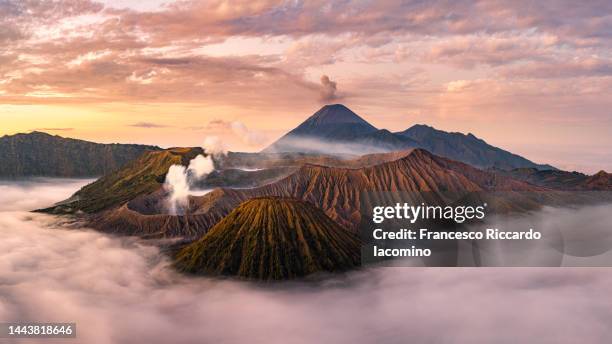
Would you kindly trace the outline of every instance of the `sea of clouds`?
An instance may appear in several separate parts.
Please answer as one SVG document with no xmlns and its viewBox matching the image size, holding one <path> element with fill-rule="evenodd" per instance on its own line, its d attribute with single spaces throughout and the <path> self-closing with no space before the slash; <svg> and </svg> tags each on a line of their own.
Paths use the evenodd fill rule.
<svg viewBox="0 0 612 344">
<path fill-rule="evenodd" d="M 612 336 L 612 298 L 608 295 L 612 289 L 612 268 L 387 268 L 367 269 L 315 283 L 294 282 L 277 285 L 263 285 L 227 280 L 187 277 L 174 273 L 157 248 L 133 238 L 112 237 L 86 229 L 65 228 L 61 219 L 28 211 L 64 199 L 86 182 L 82 180 L 35 180 L 0 184 L 0 321 L 76 322 L 78 338 L 69 343 L 433 343 L 607 343 Z M 16 340 L 14 343 L 60 343 L 54 340 Z M 606 221 L 611 224 L 612 212 L 608 211 Z"/>
</svg>

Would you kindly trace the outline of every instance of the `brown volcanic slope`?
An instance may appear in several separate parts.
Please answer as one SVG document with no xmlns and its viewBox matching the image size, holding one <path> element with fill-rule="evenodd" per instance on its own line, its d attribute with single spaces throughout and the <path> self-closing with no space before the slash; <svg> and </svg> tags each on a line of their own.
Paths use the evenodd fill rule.
<svg viewBox="0 0 612 344">
<path fill-rule="evenodd" d="M 606 172 L 602 170 L 594 175 L 587 178 L 584 183 L 584 188 L 588 190 L 605 190 L 609 191 L 612 190 L 612 174 Z"/>
<path fill-rule="evenodd" d="M 499 206 L 515 209 L 520 205 L 528 210 L 536 206 L 537 202 L 523 198 L 519 202 L 507 195 L 540 192 L 546 189 L 477 169 L 465 164 L 438 157 L 418 148 L 401 159 L 373 166 L 356 169 L 306 165 L 291 175 L 277 182 L 253 189 L 240 189 L 220 188 L 200 197 L 191 197 L 188 215 L 174 216 L 160 214 L 164 210 L 159 205 L 164 193 L 158 192 L 148 195 L 143 195 L 120 207 L 101 214 L 90 225 L 103 230 L 127 234 L 157 237 L 168 237 L 181 236 L 196 237 L 202 234 L 242 202 L 251 198 L 269 196 L 284 197 L 304 200 L 323 210 L 330 218 L 351 231 L 356 231 L 361 219 L 360 208 L 383 202 L 388 204 L 394 201 L 434 204 L 451 204 L 474 193 L 496 191 L 504 191 L 508 203 Z M 370 195 L 366 192 L 373 192 L 372 198 L 362 199 L 362 195 Z M 386 191 L 391 191 L 389 198 L 383 199 Z"/>
<path fill-rule="evenodd" d="M 298 200 L 274 198 L 256 198 L 244 202 L 211 229 L 207 235 L 181 249 L 176 256 L 175 265 L 179 270 L 191 273 L 211 275 L 230 275 L 248 279 L 269 280 L 278 280 L 300 277 L 319 272 L 332 272 L 348 270 L 360 265 L 360 242 L 357 236 L 343 229 L 320 210 L 308 203 Z"/>
<path fill-rule="evenodd" d="M 41 211 L 59 214 L 74 213 L 80 211 L 92 213 L 123 204 L 143 194 L 149 194 L 160 189 L 164 182 L 166 173 L 171 165 L 176 164 L 188 165 L 189 161 L 196 156 L 203 153 L 202 148 L 172 148 L 165 150 L 147 152 L 118 171 L 107 175 L 84 187 L 67 200 L 58 205 Z"/>
<path fill-rule="evenodd" d="M 557 170 L 538 170 L 534 168 L 520 168 L 508 171 L 495 169 L 490 170 L 496 173 L 505 175 L 515 179 L 524 181 L 532 184 L 565 191 L 612 191 L 612 176 L 603 170 L 592 176 L 577 172 L 572 172 Z"/>
</svg>

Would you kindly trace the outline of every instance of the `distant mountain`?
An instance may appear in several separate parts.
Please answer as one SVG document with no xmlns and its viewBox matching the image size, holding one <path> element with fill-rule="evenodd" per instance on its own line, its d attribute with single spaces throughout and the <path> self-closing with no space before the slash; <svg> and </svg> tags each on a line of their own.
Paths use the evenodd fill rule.
<svg viewBox="0 0 612 344">
<path fill-rule="evenodd" d="M 262 151 L 266 153 L 279 152 L 304 152 L 330 154 L 362 154 L 395 151 L 410 148 L 424 148 L 437 155 L 466 163 L 479 168 L 495 167 L 505 169 L 511 169 L 523 167 L 532 167 L 542 170 L 556 169 L 549 165 L 537 164 L 525 158 L 490 145 L 471 134 L 451 133 L 441 131 L 425 125 L 416 125 L 402 132 L 394 133 L 384 129 L 380 130 L 373 126 L 343 105 L 339 104 L 325 106 L 297 127 Z"/>
<path fill-rule="evenodd" d="M 102 144 L 50 135 L 46 133 L 36 131 L 28 134 L 19 134 L 0 137 L 0 177 L 11 178 L 34 176 L 57 177 L 89 177 L 103 175 L 119 168 L 140 156 L 146 151 L 160 150 L 160 147 L 131 144 Z"/>
<path fill-rule="evenodd" d="M 591 176 L 585 181 L 584 186 L 585 184 L 585 189 L 590 190 L 612 190 L 612 174 L 606 172 L 602 170 L 597 173 Z"/>
<path fill-rule="evenodd" d="M 333 104 L 324 106 L 300 125 L 286 134 L 270 146 L 263 150 L 264 153 L 287 152 L 359 154 L 382 152 L 413 147 L 417 144 L 409 138 L 398 136 L 386 130 L 380 130 L 370 124 L 345 106 L 340 104 Z"/>
<path fill-rule="evenodd" d="M 349 270 L 360 265 L 360 239 L 342 228 L 318 209 L 308 203 L 299 200 L 266 197 L 248 200 L 240 205 L 213 227 L 205 236 L 181 249 L 176 256 L 174 265 L 180 270 L 191 273 L 210 275 L 226 275 L 259 280 L 276 280 L 296 278 L 319 272 L 332 272 Z"/>
<path fill-rule="evenodd" d="M 74 194 L 71 198 L 52 207 L 40 211 L 58 214 L 81 212 L 92 213 L 125 203 L 143 194 L 149 194 L 159 190 L 165 181 L 165 177 L 170 167 L 175 164 L 188 166 L 190 160 L 203 153 L 202 148 L 172 148 L 158 151 L 148 151 L 138 158 L 130 162 L 120 169 L 105 175 L 94 182 L 85 186 Z"/>
<path fill-rule="evenodd" d="M 494 167 L 501 169 L 513 169 L 518 167 L 533 168 L 540 170 L 555 170 L 553 166 L 537 164 L 527 159 L 499 148 L 492 146 L 470 133 L 466 135 L 461 133 L 453 132 L 445 132 L 426 125 L 415 125 L 410 128 L 402 132 L 396 133 L 398 135 L 409 138 L 419 143 L 419 147 L 423 148 L 437 155 L 455 160 L 464 162 L 479 168 Z"/>
<path fill-rule="evenodd" d="M 612 191 L 612 175 L 603 171 L 601 171 L 591 176 L 582 173 L 557 170 L 538 170 L 534 168 L 521 168 L 508 171 L 506 170 L 490 169 L 496 173 L 501 174 L 536 185 L 552 188 L 559 190 L 572 191 L 588 191 L 592 190 L 601 191 Z"/>
</svg>

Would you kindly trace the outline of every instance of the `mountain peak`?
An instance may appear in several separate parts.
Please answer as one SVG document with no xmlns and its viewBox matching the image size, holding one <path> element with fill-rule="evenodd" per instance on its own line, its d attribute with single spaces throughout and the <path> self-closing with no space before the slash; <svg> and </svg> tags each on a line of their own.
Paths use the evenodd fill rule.
<svg viewBox="0 0 612 344">
<path fill-rule="evenodd" d="M 24 133 L 27 135 L 31 135 L 46 136 L 55 136 L 49 133 L 37 130 L 35 130 L 28 133 Z"/>
<path fill-rule="evenodd" d="M 364 146 L 368 144 L 363 142 L 366 136 L 376 134 L 379 130 L 345 106 L 341 104 L 332 104 L 324 106 L 298 126 L 286 134 L 274 143 L 265 149 L 264 152 L 308 152 L 339 153 L 329 144 L 334 142 L 351 143 L 356 143 Z M 377 139 L 369 137 L 368 140 L 372 141 Z"/>
<path fill-rule="evenodd" d="M 309 203 L 294 199 L 270 197 L 261 197 L 245 201 L 219 222 L 202 238 L 182 248 L 176 255 L 175 266 L 182 271 L 199 274 L 220 275 L 231 275 L 249 279 L 276 280 L 300 277 L 319 272 L 330 272 L 347 270 L 360 265 L 360 245 L 359 238 L 338 225 L 320 209 Z"/>
<path fill-rule="evenodd" d="M 447 132 L 427 125 L 417 124 L 404 131 L 396 133 L 397 134 L 411 139 L 419 143 L 420 147 L 424 148 L 437 155 L 459 161 L 464 162 L 476 167 L 483 168 L 495 167 L 506 170 L 521 167 L 533 167 L 541 170 L 556 169 L 549 165 L 543 165 L 535 163 L 522 157 L 491 145 L 471 133 L 465 134 L 458 132 Z"/>
<path fill-rule="evenodd" d="M 307 119 L 305 123 L 320 125 L 331 124 L 359 124 L 366 125 L 375 131 L 377 129 L 344 105 L 340 104 L 331 104 L 324 106 L 309 118 Z"/>
</svg>

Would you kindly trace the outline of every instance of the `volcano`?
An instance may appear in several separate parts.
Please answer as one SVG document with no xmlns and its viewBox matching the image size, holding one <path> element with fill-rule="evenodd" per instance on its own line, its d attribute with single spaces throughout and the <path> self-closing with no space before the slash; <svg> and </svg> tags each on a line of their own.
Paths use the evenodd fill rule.
<svg viewBox="0 0 612 344">
<path fill-rule="evenodd" d="M 334 272 L 347 270 L 360 265 L 360 242 L 358 237 L 342 228 L 318 209 L 308 203 L 299 200 L 266 197 L 252 199 L 243 203 L 217 224 L 203 237 L 181 249 L 176 256 L 174 265 L 181 271 L 198 274 L 235 276 L 248 279 L 267 280 L 279 280 L 301 277 L 320 272 Z"/>
<path fill-rule="evenodd" d="M 263 153 L 283 152 L 329 153 L 344 154 L 355 154 L 356 151 L 362 154 L 398 150 L 416 146 L 416 142 L 409 138 L 395 135 L 387 130 L 379 130 L 342 104 L 325 105 L 305 121 L 282 137 L 277 141 L 262 151 Z"/>
<path fill-rule="evenodd" d="M 329 154 L 350 154 L 357 155 L 395 151 L 411 148 L 423 148 L 439 156 L 466 163 L 479 168 L 496 168 L 508 170 L 516 168 L 535 168 L 539 170 L 555 170 L 553 166 L 535 163 L 525 158 L 491 145 L 471 134 L 466 134 L 442 131 L 426 125 L 415 125 L 404 131 L 393 133 L 385 129 L 378 129 L 340 103 L 323 107 L 296 128 L 290 131 L 262 152 L 268 153 L 275 152 L 299 152 Z"/>
<path fill-rule="evenodd" d="M 338 104 L 324 106 L 296 128 L 287 133 L 285 137 L 297 136 L 312 137 L 341 140 L 353 138 L 358 135 L 366 135 L 379 130 L 366 121 L 344 105 Z"/>
<path fill-rule="evenodd" d="M 199 154 L 205 154 L 201 148 L 173 148 L 164 150 L 148 151 L 138 158 L 117 171 L 110 173 L 87 185 L 77 192 L 69 199 L 49 208 L 38 210 L 44 212 L 59 214 L 74 213 L 78 212 L 95 213 L 124 203 L 134 199 L 138 196 L 144 194 L 150 194 L 160 189 L 164 182 L 166 174 L 171 166 L 175 164 L 187 166 L 190 160 L 194 158 Z"/>
<path fill-rule="evenodd" d="M 398 158 L 393 160 L 366 167 L 353 168 L 324 166 L 307 164 L 281 180 L 257 188 L 245 189 L 218 188 L 202 196 L 190 196 L 187 213 L 177 216 L 166 213 L 162 205 L 165 195 L 163 189 L 147 194 L 142 194 L 128 202 L 92 215 L 89 225 L 102 231 L 147 237 L 181 237 L 196 238 L 202 235 L 245 200 L 261 197 L 276 197 L 291 198 L 305 201 L 324 211 L 326 215 L 348 231 L 357 232 L 363 213 L 367 213 L 367 206 L 390 201 L 376 198 L 389 194 L 397 201 L 411 201 L 416 204 L 423 202 L 433 205 L 447 205 L 470 194 L 490 192 L 502 192 L 506 195 L 526 193 L 536 194 L 551 190 L 474 168 L 466 164 L 439 157 L 420 149 L 405 152 L 400 157 L 385 153 L 379 159 L 369 156 L 356 160 L 355 164 L 367 164 L 372 161 Z M 529 198 L 508 199 L 506 207 L 512 210 L 523 210 L 536 207 L 539 203 Z"/>
</svg>

